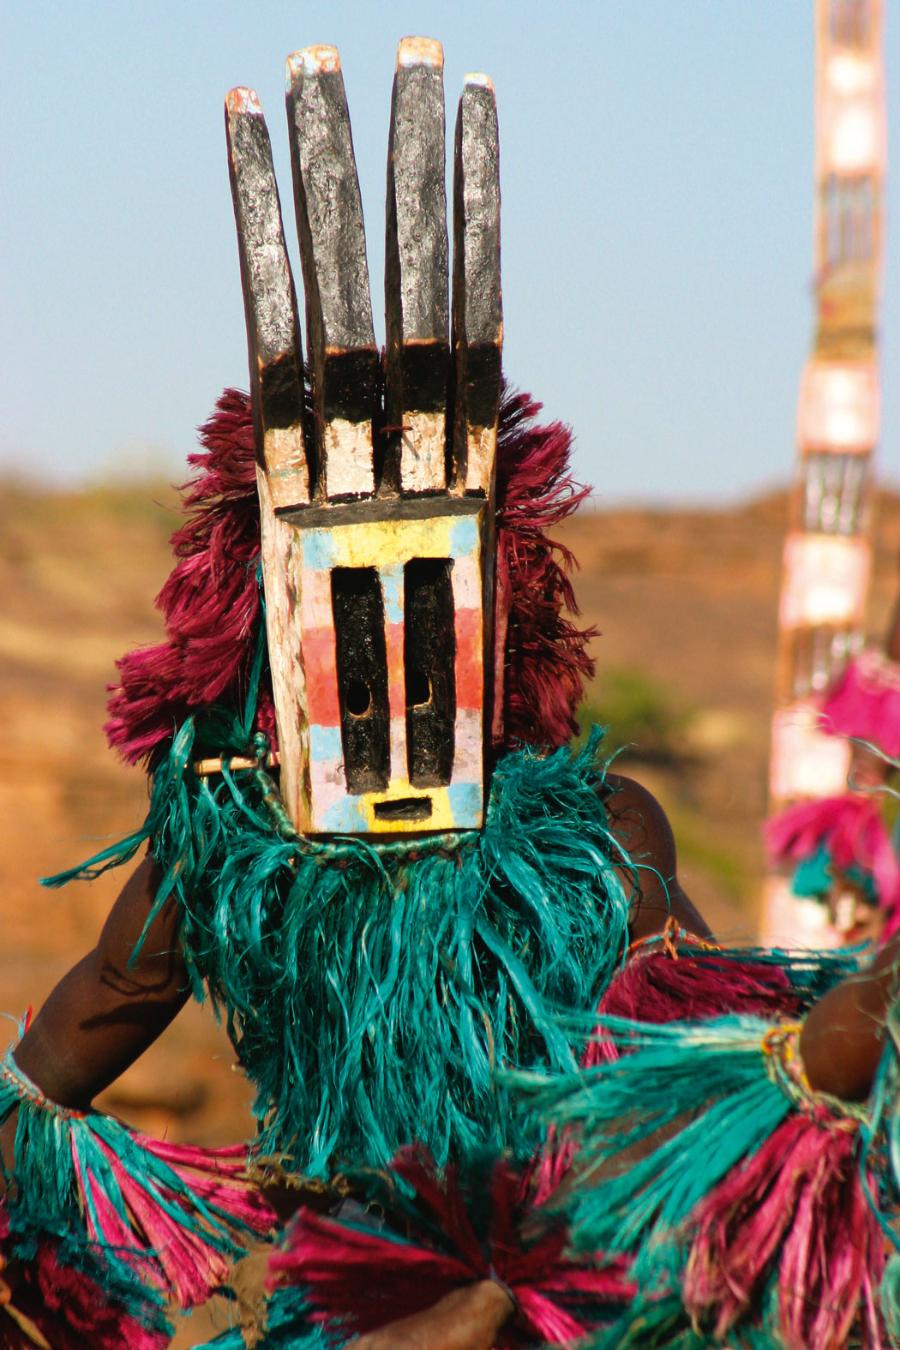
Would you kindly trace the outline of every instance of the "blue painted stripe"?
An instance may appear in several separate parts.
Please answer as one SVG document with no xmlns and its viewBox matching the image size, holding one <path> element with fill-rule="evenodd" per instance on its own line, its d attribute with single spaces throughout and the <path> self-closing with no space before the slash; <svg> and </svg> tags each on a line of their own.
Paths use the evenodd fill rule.
<svg viewBox="0 0 900 1350">
<path fill-rule="evenodd" d="M 402 624 L 404 614 L 404 564 L 394 564 L 380 569 L 380 575 L 384 601 L 386 621 L 389 623 Z"/>
<path fill-rule="evenodd" d="M 480 821 L 483 805 L 483 786 L 479 783 L 452 783 L 448 786 L 447 793 L 454 826 L 460 827 L 477 825 Z"/>
<path fill-rule="evenodd" d="M 478 541 L 478 521 L 476 517 L 461 517 L 454 521 L 451 532 L 451 553 L 454 558 L 465 556 L 474 552 Z"/>
<path fill-rule="evenodd" d="M 333 803 L 327 808 L 322 825 L 323 831 L 338 833 L 355 833 L 366 832 L 368 828 L 363 814 L 356 798 L 347 796 Z"/>
<path fill-rule="evenodd" d="M 331 531 L 322 529 L 311 529 L 301 531 L 302 545 L 302 564 L 304 570 L 329 571 L 335 564 L 335 540 Z"/>
<path fill-rule="evenodd" d="M 311 724 L 309 729 L 310 757 L 312 761 L 319 763 L 330 760 L 339 761 L 343 760 L 343 752 L 340 726 L 327 726 L 319 724 Z"/>
</svg>

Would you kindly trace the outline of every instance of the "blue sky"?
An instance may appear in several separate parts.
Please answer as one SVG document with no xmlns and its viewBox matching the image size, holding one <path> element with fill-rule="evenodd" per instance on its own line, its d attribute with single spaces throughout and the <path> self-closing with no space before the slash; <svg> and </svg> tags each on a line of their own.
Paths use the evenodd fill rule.
<svg viewBox="0 0 900 1350">
<path fill-rule="evenodd" d="M 811 335 L 812 107 L 812 0 L 293 0 L 161 0 L 143 4 L 104 0 L 7 0 L 0 20 L 6 133 L 1 161 L 2 468 L 53 483 L 158 469 L 179 480 L 198 425 L 223 384 L 247 385 L 243 317 L 224 145 L 222 99 L 232 84 L 255 86 L 267 113 L 286 205 L 290 198 L 282 71 L 287 52 L 313 42 L 334 42 L 341 50 L 365 206 L 373 290 L 380 298 L 387 120 L 396 41 L 410 31 L 442 38 L 450 122 L 464 72 L 487 69 L 497 85 L 501 126 L 506 371 L 576 428 L 576 468 L 605 501 L 717 501 L 765 489 L 791 474 L 797 384 Z M 900 442 L 898 267 L 897 183 L 888 193 L 889 233 L 885 303 L 883 472 L 897 479 Z M 900 24 L 888 31 L 888 68 L 898 69 Z M 898 90 L 889 91 L 891 125 L 897 126 Z"/>
</svg>

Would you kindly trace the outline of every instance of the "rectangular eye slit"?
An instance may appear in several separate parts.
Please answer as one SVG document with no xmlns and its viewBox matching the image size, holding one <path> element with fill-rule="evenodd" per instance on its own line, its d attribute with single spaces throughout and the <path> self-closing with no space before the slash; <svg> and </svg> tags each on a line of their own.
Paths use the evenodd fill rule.
<svg viewBox="0 0 900 1350">
<path fill-rule="evenodd" d="M 348 791 L 354 795 L 388 787 L 390 769 L 390 728 L 384 606 L 377 570 L 373 568 L 339 568 L 333 568 L 331 575 L 332 605 L 336 639 L 337 677 L 345 774 Z"/>
<path fill-rule="evenodd" d="M 404 656 L 408 771 L 410 782 L 417 787 L 445 785 L 450 782 L 453 767 L 456 706 L 455 662 L 456 655 L 454 603 L 451 580 L 452 559 L 414 559 L 406 564 L 404 571 Z"/>
</svg>

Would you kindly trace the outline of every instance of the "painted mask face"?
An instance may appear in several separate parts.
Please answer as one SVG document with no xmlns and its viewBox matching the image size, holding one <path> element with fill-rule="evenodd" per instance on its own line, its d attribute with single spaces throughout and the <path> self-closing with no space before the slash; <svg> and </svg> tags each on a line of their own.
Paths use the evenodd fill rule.
<svg viewBox="0 0 900 1350">
<path fill-rule="evenodd" d="M 484 617 L 483 534 L 486 502 L 461 498 L 458 513 L 436 514 L 428 499 L 418 504 L 419 519 L 398 519 L 381 511 L 340 524 L 292 523 L 288 565 L 298 599 L 294 613 L 304 668 L 308 750 L 309 830 L 348 833 L 477 827 L 481 824 L 483 804 Z"/>
<path fill-rule="evenodd" d="M 469 76 L 458 109 L 454 171 L 454 270 L 452 327 L 450 319 L 441 47 L 428 39 L 405 39 L 400 45 L 393 95 L 389 149 L 386 254 L 387 356 L 383 415 L 380 406 L 381 360 L 374 339 L 361 206 L 339 59 L 334 48 L 309 48 L 288 59 L 288 111 L 307 316 L 315 431 L 305 435 L 299 324 L 265 125 L 255 94 L 239 89 L 228 96 L 226 116 L 251 358 L 269 652 L 278 727 L 282 797 L 295 827 L 310 833 L 384 834 L 478 828 L 485 803 L 485 727 L 489 725 L 493 582 L 493 490 L 502 331 L 499 255 L 499 190 L 496 107 L 487 77 Z"/>
</svg>

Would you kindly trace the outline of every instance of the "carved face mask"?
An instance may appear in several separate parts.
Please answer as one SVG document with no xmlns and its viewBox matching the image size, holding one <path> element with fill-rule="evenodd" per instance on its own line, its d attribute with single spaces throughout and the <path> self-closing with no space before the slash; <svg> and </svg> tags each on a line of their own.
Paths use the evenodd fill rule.
<svg viewBox="0 0 900 1350">
<path fill-rule="evenodd" d="M 280 751 L 281 794 L 295 828 L 311 833 L 387 833 L 474 828 L 482 824 L 486 787 L 486 735 L 491 723 L 494 559 L 494 476 L 502 335 L 497 121 L 493 89 L 486 76 L 468 76 L 459 106 L 454 156 L 453 302 L 450 320 L 442 51 L 435 41 L 412 38 L 400 43 L 390 122 L 386 239 L 386 366 L 375 345 L 361 202 L 339 56 L 333 47 L 310 47 L 289 58 L 287 105 L 304 287 L 313 414 L 304 418 L 302 350 L 295 292 L 286 250 L 268 132 L 254 92 L 238 88 L 226 100 L 226 122 L 248 333 L 257 453 L 268 642 Z"/>
</svg>

